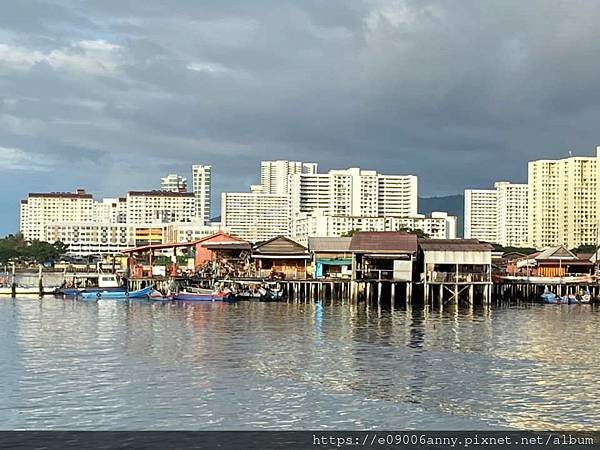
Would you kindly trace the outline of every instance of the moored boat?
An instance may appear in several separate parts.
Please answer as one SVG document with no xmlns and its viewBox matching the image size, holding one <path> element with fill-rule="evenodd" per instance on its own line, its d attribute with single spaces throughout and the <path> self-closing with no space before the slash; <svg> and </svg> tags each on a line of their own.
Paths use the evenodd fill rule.
<svg viewBox="0 0 600 450">
<path fill-rule="evenodd" d="M 98 291 L 86 292 L 86 291 L 79 293 L 78 298 L 85 300 L 115 299 L 133 299 L 148 298 L 153 291 L 153 287 L 147 287 L 142 289 L 134 291 Z"/>
<path fill-rule="evenodd" d="M 223 280 L 217 284 L 223 289 L 233 292 L 238 300 L 257 301 L 269 302 L 272 301 L 280 301 L 283 297 L 283 290 L 275 283 L 262 282 L 244 281 L 237 281 Z"/>
<path fill-rule="evenodd" d="M 14 293 L 17 295 L 34 295 L 38 296 L 40 293 L 40 288 L 36 286 L 21 286 L 17 285 L 14 289 Z M 4 286 L 0 288 L 0 294 L 7 295 L 13 295 L 13 286 Z M 50 292 L 52 292 L 54 288 L 44 288 L 43 290 L 44 294 Z"/>
<path fill-rule="evenodd" d="M 68 287 L 64 286 L 57 289 L 55 294 L 61 294 L 66 297 L 74 297 L 79 295 L 84 292 L 118 292 L 123 293 L 127 291 L 127 287 L 120 284 L 116 275 L 114 274 L 99 274 L 92 278 L 97 279 L 95 282 L 96 286 L 76 287 Z M 82 281 L 87 284 L 90 280 L 89 276 Z M 71 284 L 76 284 L 75 277 Z"/>
<path fill-rule="evenodd" d="M 545 304 L 559 304 L 572 305 L 581 303 L 576 296 L 571 294 L 567 295 L 561 297 L 549 291 L 545 291 L 541 296 L 542 299 Z"/>
<path fill-rule="evenodd" d="M 236 297 L 232 292 L 226 291 L 215 291 L 207 289 L 194 289 L 194 292 L 183 291 L 176 293 L 172 296 L 173 300 L 184 301 L 218 301 L 231 302 L 236 301 Z"/>
</svg>

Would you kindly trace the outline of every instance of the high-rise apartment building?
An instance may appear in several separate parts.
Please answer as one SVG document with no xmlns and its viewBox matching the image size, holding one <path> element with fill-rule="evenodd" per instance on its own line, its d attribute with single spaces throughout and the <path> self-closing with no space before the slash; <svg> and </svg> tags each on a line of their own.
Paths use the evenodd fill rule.
<svg viewBox="0 0 600 450">
<path fill-rule="evenodd" d="M 303 174 L 309 176 L 317 175 L 317 164 L 283 160 L 277 161 L 261 161 L 261 185 L 252 185 L 249 193 L 223 193 L 221 200 L 221 226 L 232 234 L 244 239 L 254 242 L 262 241 L 280 235 L 290 236 L 290 199 L 294 197 L 290 195 L 290 180 L 292 176 Z"/>
<path fill-rule="evenodd" d="M 45 226 L 45 235 L 43 240 L 50 242 L 60 241 L 68 245 L 68 253 L 83 256 L 83 255 L 102 254 L 113 254 L 118 253 L 132 246 L 130 238 L 130 228 L 127 224 L 121 223 L 106 223 L 91 221 L 93 222 L 53 222 Z"/>
<path fill-rule="evenodd" d="M 283 195 L 288 195 L 288 183 L 290 175 L 301 174 L 316 174 L 318 167 L 317 163 L 308 163 L 296 161 L 280 160 L 275 161 L 261 161 L 261 191 L 268 194 Z"/>
<path fill-rule="evenodd" d="M 322 209 L 312 214 L 302 213 L 293 221 L 292 238 L 298 242 L 306 244 L 309 237 L 340 237 L 351 231 L 393 231 L 420 230 L 433 239 L 456 239 L 457 217 L 443 212 L 432 212 L 430 218 L 420 214 L 412 217 L 352 216 L 329 216 Z"/>
<path fill-rule="evenodd" d="M 528 167 L 529 211 L 529 245 L 538 248 L 562 245 L 572 248 L 582 245 L 596 245 L 598 232 L 598 169 L 597 157 L 571 157 L 558 160 L 541 160 L 529 162 Z"/>
<path fill-rule="evenodd" d="M 208 222 L 211 218 L 211 213 L 212 177 L 212 165 L 192 165 L 192 177 L 193 193 L 195 197 L 195 203 L 196 217 L 203 222 Z"/>
<path fill-rule="evenodd" d="M 75 255 L 104 254 L 117 253 L 132 246 L 153 243 L 161 243 L 169 236 L 165 230 L 169 227 L 172 236 L 186 237 L 203 236 L 218 231 L 219 227 L 209 227 L 195 217 L 195 195 L 190 192 L 148 191 L 130 191 L 126 198 L 106 198 L 96 203 L 92 196 L 83 190 L 78 190 L 74 193 L 30 193 L 20 204 L 20 230 L 25 239 L 53 242 L 59 240 L 68 246 L 68 253 Z"/>
<path fill-rule="evenodd" d="M 46 240 L 45 229 L 46 225 L 56 222 L 65 222 L 70 223 L 92 221 L 94 212 L 93 207 L 94 202 L 92 195 L 87 193 L 82 189 L 78 189 L 75 193 L 63 192 L 41 193 L 29 193 L 26 199 L 21 201 L 20 210 L 20 231 L 26 240 Z"/>
<path fill-rule="evenodd" d="M 195 219 L 195 215 L 196 199 L 194 193 L 184 192 L 148 191 L 130 191 L 127 195 L 127 223 L 131 224 L 148 223 L 190 222 Z"/>
<path fill-rule="evenodd" d="M 170 174 L 161 178 L 161 190 L 171 192 L 187 192 L 187 178 L 176 174 Z"/>
<path fill-rule="evenodd" d="M 126 198 L 105 198 L 100 202 L 93 202 L 93 221 L 99 223 L 123 224 L 127 222 L 127 202 Z"/>
<path fill-rule="evenodd" d="M 498 232 L 498 194 L 496 190 L 476 190 L 471 189 L 465 190 L 464 201 L 464 239 L 478 239 L 485 242 L 498 243 L 499 239 Z"/>
<path fill-rule="evenodd" d="M 235 236 L 253 242 L 264 241 L 279 235 L 289 235 L 290 226 L 289 207 L 288 195 L 281 195 L 251 192 L 249 193 L 223 193 L 221 203 L 221 221 L 222 227 Z"/>
<path fill-rule="evenodd" d="M 291 212 L 292 217 L 300 213 L 311 213 L 317 210 L 325 210 L 329 216 L 348 216 L 383 217 L 387 216 L 404 217 L 413 217 L 417 215 L 418 189 L 417 177 L 412 175 L 383 175 L 374 171 L 362 170 L 357 167 L 344 170 L 333 170 L 325 174 L 301 174 L 291 175 L 289 188 Z"/>
<path fill-rule="evenodd" d="M 528 244 L 528 184 L 518 184 L 507 182 L 497 182 L 495 185 L 497 196 L 497 206 L 498 210 L 497 215 L 497 243 L 505 247 L 526 247 Z"/>
<path fill-rule="evenodd" d="M 417 213 L 417 177 L 409 175 L 383 175 L 376 172 L 354 168 L 343 170 L 333 170 L 325 174 L 317 174 L 317 164 L 283 161 L 263 161 L 261 165 L 261 186 L 251 186 L 251 193 L 227 193 L 222 196 L 222 225 L 232 233 L 248 240 L 261 240 L 281 234 L 291 236 L 299 229 L 309 229 L 317 219 L 313 220 L 312 215 L 328 216 L 331 225 L 327 230 L 346 227 L 350 224 L 364 223 L 383 218 L 394 218 L 394 223 L 413 224 L 408 218 L 420 219 Z M 377 227 L 392 226 L 379 220 Z M 297 224 L 298 219 L 304 221 Z"/>
</svg>

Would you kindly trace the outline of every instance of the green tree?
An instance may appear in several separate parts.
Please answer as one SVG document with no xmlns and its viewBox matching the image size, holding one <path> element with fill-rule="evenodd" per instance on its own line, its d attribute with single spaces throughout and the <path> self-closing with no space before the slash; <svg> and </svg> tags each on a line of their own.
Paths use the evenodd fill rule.
<svg viewBox="0 0 600 450">
<path fill-rule="evenodd" d="M 509 253 L 520 253 L 525 255 L 529 255 L 537 252 L 538 251 L 534 248 L 524 247 L 504 247 L 498 244 L 492 243 L 491 244 L 496 252 Z"/>
<path fill-rule="evenodd" d="M 403 227 L 398 230 L 400 231 L 408 233 L 417 235 L 418 238 L 423 239 L 428 239 L 431 237 L 421 229 L 412 229 L 407 227 Z"/>
<path fill-rule="evenodd" d="M 10 261 L 17 261 L 22 260 L 32 262 L 42 263 L 51 260 L 53 260 L 66 253 L 68 247 L 64 243 L 60 242 L 50 243 L 36 240 L 30 241 L 26 241 L 20 233 L 16 235 L 8 235 L 0 240 L 0 262 L 5 264 Z"/>
<path fill-rule="evenodd" d="M 592 254 L 596 252 L 598 248 L 594 245 L 580 245 L 580 246 L 571 250 L 572 252 L 576 254 L 583 253 L 588 253 Z"/>
</svg>

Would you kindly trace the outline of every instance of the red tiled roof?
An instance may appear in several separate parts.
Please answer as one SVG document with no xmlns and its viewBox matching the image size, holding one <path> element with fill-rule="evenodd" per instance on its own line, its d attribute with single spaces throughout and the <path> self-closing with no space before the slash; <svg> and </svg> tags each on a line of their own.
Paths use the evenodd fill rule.
<svg viewBox="0 0 600 450">
<path fill-rule="evenodd" d="M 417 236 L 413 234 L 402 232 L 360 232 L 353 235 L 349 250 L 354 251 L 385 253 L 416 253 L 417 249 Z"/>
</svg>

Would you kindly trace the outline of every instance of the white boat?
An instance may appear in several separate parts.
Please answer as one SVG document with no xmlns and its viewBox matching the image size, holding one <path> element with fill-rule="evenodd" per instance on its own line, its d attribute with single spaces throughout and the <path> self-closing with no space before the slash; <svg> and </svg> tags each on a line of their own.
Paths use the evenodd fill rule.
<svg viewBox="0 0 600 450">
<path fill-rule="evenodd" d="M 31 286 L 15 286 L 15 295 L 39 295 L 40 291 L 39 287 Z M 11 286 L 4 286 L 0 288 L 0 295 L 13 295 L 13 290 Z M 53 293 L 56 288 L 52 287 L 53 288 L 44 288 L 44 294 L 49 294 Z"/>
</svg>

